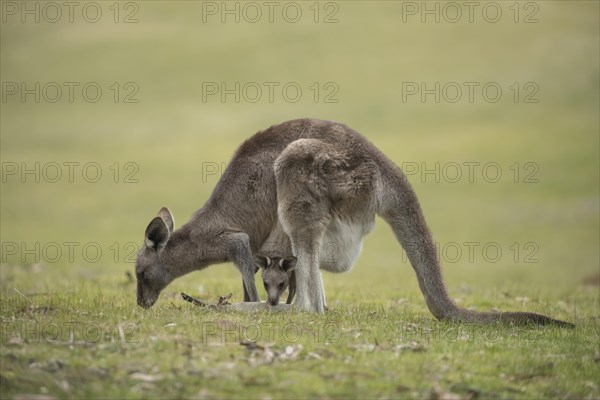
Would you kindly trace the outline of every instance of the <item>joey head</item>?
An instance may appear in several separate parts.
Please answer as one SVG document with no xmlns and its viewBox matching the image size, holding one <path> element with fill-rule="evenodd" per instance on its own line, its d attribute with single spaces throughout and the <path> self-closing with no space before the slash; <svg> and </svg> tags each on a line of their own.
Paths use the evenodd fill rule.
<svg viewBox="0 0 600 400">
<path fill-rule="evenodd" d="M 262 268 L 262 278 L 265 290 L 268 296 L 268 303 L 274 306 L 278 304 L 281 296 L 285 290 L 289 288 L 289 293 L 286 303 L 291 305 L 295 292 L 295 280 L 294 269 L 296 265 L 296 257 L 290 257 L 283 258 L 277 257 L 268 257 L 261 255 L 256 255 L 257 265 L 257 270 Z"/>
</svg>

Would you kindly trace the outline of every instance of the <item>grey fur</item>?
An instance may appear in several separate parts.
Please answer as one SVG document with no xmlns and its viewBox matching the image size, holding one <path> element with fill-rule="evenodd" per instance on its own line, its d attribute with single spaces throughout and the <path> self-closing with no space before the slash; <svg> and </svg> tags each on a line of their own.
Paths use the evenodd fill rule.
<svg viewBox="0 0 600 400">
<path fill-rule="evenodd" d="M 325 300 L 320 268 L 343 273 L 351 268 L 359 254 L 363 236 L 372 229 L 376 215 L 380 215 L 392 228 L 398 240 L 403 246 L 414 269 L 428 308 L 437 319 L 467 322 L 501 322 L 571 325 L 545 316 L 531 313 L 497 312 L 481 313 L 460 308 L 447 294 L 433 240 L 412 187 L 398 167 L 359 133 L 341 123 L 311 119 L 299 119 L 272 126 L 248 139 L 240 146 L 206 204 L 194 214 L 190 221 L 175 231 L 169 228 L 170 213 L 161 212 L 159 216 L 163 223 L 154 218 L 146 232 L 147 245 L 140 251 L 136 267 L 138 279 L 138 304 L 148 308 L 155 302 L 161 290 L 175 278 L 215 263 L 233 262 L 242 274 L 245 301 L 259 301 L 254 279 L 254 255 L 264 246 L 276 249 L 279 242 L 286 246 L 281 230 L 289 238 L 292 254 L 297 256 L 295 309 L 324 312 Z M 331 259 L 324 258 L 324 244 L 338 250 Z M 291 254 L 287 248 L 283 256 Z"/>
</svg>

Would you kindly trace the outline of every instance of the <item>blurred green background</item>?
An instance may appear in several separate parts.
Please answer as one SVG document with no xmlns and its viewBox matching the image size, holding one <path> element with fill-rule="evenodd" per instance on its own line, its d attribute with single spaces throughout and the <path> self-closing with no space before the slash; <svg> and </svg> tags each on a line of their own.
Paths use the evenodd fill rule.
<svg viewBox="0 0 600 400">
<path fill-rule="evenodd" d="M 266 6 L 257 22 L 249 22 L 256 14 L 243 2 L 146 1 L 142 2 L 99 2 L 102 14 L 97 23 L 86 22 L 80 6 L 74 11 L 72 24 L 66 15 L 53 24 L 54 12 L 40 3 L 40 21 L 2 3 L 1 54 L 2 103 L 0 116 L 2 173 L 1 210 L 2 269 L 41 262 L 36 275 L 21 274 L 9 285 L 29 289 L 64 287 L 84 281 L 111 283 L 124 278 L 124 271 L 133 271 L 131 243 L 141 244 L 145 227 L 161 206 L 169 206 L 179 226 L 206 201 L 219 177 L 205 174 L 227 163 L 239 144 L 258 130 L 289 119 L 311 117 L 342 121 L 363 134 L 398 164 L 425 167 L 460 165 L 463 176 L 457 183 L 442 176 L 411 174 L 410 179 L 421 200 L 425 215 L 440 247 L 457 242 L 464 254 L 443 265 L 452 292 L 473 286 L 488 291 L 509 286 L 534 296 L 537 291 L 570 294 L 583 289 L 583 279 L 594 279 L 599 269 L 599 2 L 589 1 L 498 2 L 502 14 L 497 23 L 488 22 L 482 13 L 485 3 L 474 10 L 472 23 L 462 2 L 462 18 L 454 24 L 455 11 L 440 4 L 440 21 L 422 11 L 422 2 L 298 2 L 302 15 L 294 24 L 295 9 L 282 10 L 287 3 L 277 3 L 270 22 Z M 388 227 L 381 220 L 366 241 L 362 255 L 352 273 L 325 277 L 329 298 L 343 300 L 358 292 L 378 299 L 418 292 L 416 281 Z M 230 266 L 211 268 L 174 285 L 232 290 L 239 299 L 239 274 Z M 237 103 L 233 96 L 208 95 L 202 88 L 213 84 L 251 84 Z M 469 161 L 500 166 L 501 178 L 494 183 L 476 167 L 471 183 L 467 177 Z M 406 88 L 425 83 L 430 90 L 440 83 L 440 102 L 432 95 L 407 95 Z M 90 81 L 102 89 L 102 97 L 95 103 L 84 100 L 81 88 Z M 99 166 L 103 176 L 95 184 L 85 181 L 81 167 L 88 163 Z M 480 250 L 487 243 L 496 243 L 504 253 L 496 262 L 487 261 Z M 489 83 L 503 90 L 498 102 L 486 101 L 481 88 Z M 288 82 L 303 89 L 297 102 L 286 101 L 282 89 Z M 23 102 L 20 84 L 33 88 L 40 81 L 40 102 L 30 93 Z M 33 168 L 39 162 L 40 182 L 31 174 L 21 177 L 22 167 Z M 62 179 L 52 184 L 54 162 L 62 166 Z M 55 103 L 49 101 L 55 96 L 52 81 L 63 88 L 62 97 Z M 222 7 L 239 8 L 239 23 L 234 14 L 221 15 Z M 64 82 L 77 82 L 72 103 Z M 479 243 L 471 260 L 465 242 Z M 272 102 L 264 82 L 276 82 Z M 72 184 L 65 163 L 76 162 Z M 464 82 L 475 82 L 472 102 Z M 77 242 L 72 260 L 65 243 Z M 260 99 L 253 101 L 255 84 L 263 89 Z M 94 243 L 86 260 L 82 246 Z M 53 243 L 57 243 L 63 255 L 55 257 Z M 103 254 L 97 261 L 93 249 L 100 248 Z M 454 103 L 456 85 L 463 93 Z M 124 296 L 135 298 L 131 289 Z"/>
</svg>

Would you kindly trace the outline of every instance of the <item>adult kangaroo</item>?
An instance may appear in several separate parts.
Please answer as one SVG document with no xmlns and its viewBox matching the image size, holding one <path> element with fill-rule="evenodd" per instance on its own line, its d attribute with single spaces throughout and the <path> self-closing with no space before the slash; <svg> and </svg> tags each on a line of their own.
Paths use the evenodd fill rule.
<svg viewBox="0 0 600 400">
<path fill-rule="evenodd" d="M 146 228 L 145 244 L 140 251 L 136 265 L 138 305 L 148 308 L 155 303 L 161 290 L 177 277 L 216 263 L 233 262 L 243 275 L 244 301 L 259 301 L 254 279 L 255 271 L 254 253 L 258 253 L 264 246 L 273 246 L 273 235 L 281 241 L 281 227 L 289 239 L 292 254 L 297 257 L 295 307 L 300 310 L 324 312 L 325 300 L 320 268 L 336 272 L 344 272 L 351 269 L 361 251 L 363 237 L 372 230 L 376 214 L 380 216 L 391 226 L 396 237 L 405 250 L 414 269 L 428 308 L 437 319 L 465 322 L 491 323 L 498 322 L 573 325 L 538 314 L 522 312 L 476 312 L 459 307 L 449 296 L 443 280 L 435 245 L 414 191 L 400 169 L 363 136 L 341 123 L 312 119 L 298 119 L 275 125 L 252 136 L 239 147 L 206 204 L 194 214 L 188 223 L 174 231 L 173 215 L 164 207 Z M 324 257 L 323 244 L 336 250 L 332 257 Z"/>
</svg>

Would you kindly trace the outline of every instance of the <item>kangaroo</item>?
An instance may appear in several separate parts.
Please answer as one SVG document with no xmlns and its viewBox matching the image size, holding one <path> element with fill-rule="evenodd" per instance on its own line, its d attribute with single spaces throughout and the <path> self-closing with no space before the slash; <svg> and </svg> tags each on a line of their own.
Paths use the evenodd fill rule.
<svg viewBox="0 0 600 400">
<path fill-rule="evenodd" d="M 288 289 L 288 296 L 286 304 L 291 304 L 295 294 L 296 285 L 295 280 L 294 270 L 296 263 L 296 257 L 283 258 L 277 257 L 270 258 L 259 254 L 256 256 L 259 268 L 257 270 L 262 268 L 262 277 L 265 291 L 267 292 L 269 305 L 275 306 L 279 304 L 279 300 L 283 292 Z"/>
<path fill-rule="evenodd" d="M 372 230 L 376 214 L 381 216 L 391 227 L 397 239 L 405 250 L 415 273 L 429 310 L 439 320 L 478 323 L 556 324 L 562 326 L 574 326 L 569 323 L 529 312 L 477 312 L 460 307 L 450 298 L 443 279 L 440 264 L 432 236 L 424 218 L 417 196 L 399 167 L 360 134 L 342 123 L 312 119 L 298 119 L 275 125 L 252 136 L 239 147 L 205 205 L 194 214 L 188 223 L 175 231 L 173 215 L 164 207 L 146 228 L 144 245 L 139 252 L 136 267 L 138 304 L 143 307 L 152 307 L 163 289 L 176 278 L 216 263 L 231 262 L 241 271 L 245 302 L 259 301 L 254 279 L 255 270 L 253 257 L 280 225 L 290 242 L 292 253 L 297 259 L 295 268 L 296 292 L 294 309 L 324 313 L 325 299 L 320 269 L 326 266 L 329 271 L 341 272 L 350 271 L 361 251 L 363 237 Z M 324 244 L 334 245 L 336 257 L 324 257 Z"/>
</svg>

